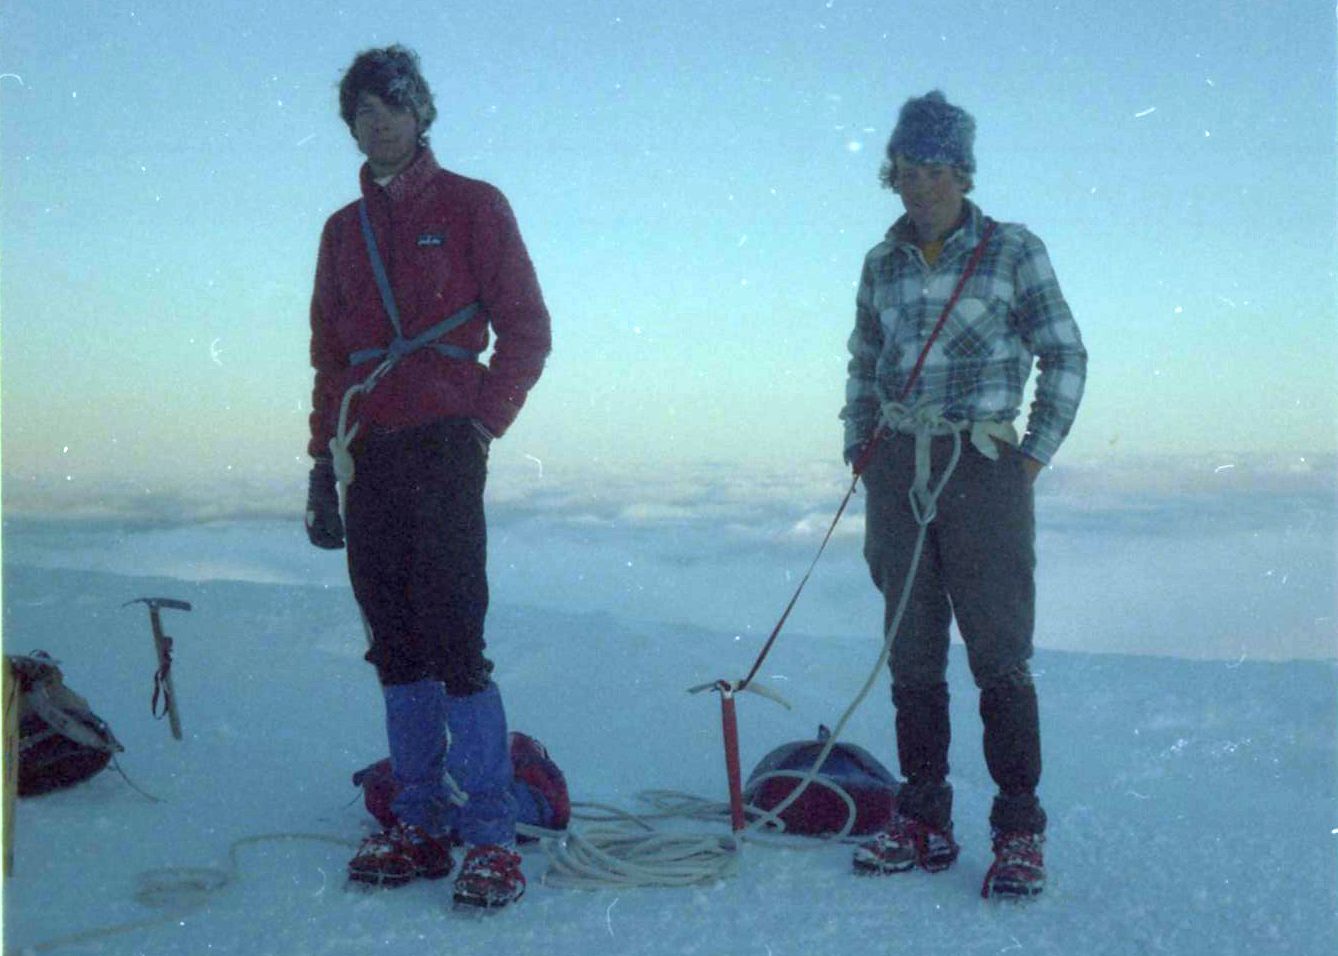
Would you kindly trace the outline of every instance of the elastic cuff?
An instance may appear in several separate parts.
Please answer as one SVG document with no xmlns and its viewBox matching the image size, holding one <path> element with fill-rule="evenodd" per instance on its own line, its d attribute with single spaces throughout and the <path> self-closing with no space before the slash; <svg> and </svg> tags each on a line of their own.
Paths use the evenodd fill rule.
<svg viewBox="0 0 1338 956">
<path fill-rule="evenodd" d="M 1057 445 L 1044 444 L 1035 434 L 1027 434 L 1017 449 L 1023 454 L 1038 461 L 1044 466 L 1049 466 L 1054 453 L 1057 449 Z"/>
</svg>

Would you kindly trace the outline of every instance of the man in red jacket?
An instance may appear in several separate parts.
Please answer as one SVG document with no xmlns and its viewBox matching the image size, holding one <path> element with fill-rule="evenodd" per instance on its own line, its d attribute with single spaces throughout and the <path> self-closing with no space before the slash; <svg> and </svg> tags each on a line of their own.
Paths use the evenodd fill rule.
<svg viewBox="0 0 1338 956">
<path fill-rule="evenodd" d="M 385 699 L 387 733 L 398 795 L 393 806 L 398 824 L 366 839 L 349 865 L 350 880 L 388 886 L 450 874 L 452 838 L 469 846 L 453 889 L 457 903 L 494 908 L 518 900 L 526 886 L 515 849 L 515 813 L 505 715 L 482 637 L 488 598 L 483 497 L 489 444 L 511 425 L 540 374 L 551 345 L 549 319 L 533 268 L 506 199 L 495 187 L 439 168 L 425 135 L 437 112 L 413 51 L 393 46 L 359 53 L 340 84 L 340 111 L 366 160 L 360 171 L 361 198 L 330 216 L 321 239 L 311 311 L 311 360 L 315 370 L 309 451 L 313 458 L 306 516 L 307 536 L 320 548 L 348 547 L 349 576 L 369 635 L 368 661 L 375 665 Z M 496 340 L 486 364 L 480 361 L 492 330 Z"/>
</svg>

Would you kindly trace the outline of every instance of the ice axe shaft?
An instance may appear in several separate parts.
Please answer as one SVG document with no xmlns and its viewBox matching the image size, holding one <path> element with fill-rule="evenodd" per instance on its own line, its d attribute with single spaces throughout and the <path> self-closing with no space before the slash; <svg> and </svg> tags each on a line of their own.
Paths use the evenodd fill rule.
<svg viewBox="0 0 1338 956">
<path fill-rule="evenodd" d="M 689 689 L 689 693 L 698 693 L 708 690 L 718 691 L 721 696 L 721 712 L 722 730 L 729 795 L 729 803 L 732 832 L 739 833 L 747 826 L 743 800 L 739 754 L 737 717 L 734 698 L 739 686 L 733 682 L 720 680 L 707 684 L 703 684 Z"/>
<path fill-rule="evenodd" d="M 717 691 L 721 694 L 722 733 L 729 792 L 729 802 L 732 831 L 738 833 L 745 829 L 747 822 L 743 799 L 738 736 L 738 727 L 735 697 L 740 690 L 750 690 L 776 702 L 790 710 L 790 705 L 779 695 L 755 682 L 743 683 L 721 679 L 689 688 L 687 692 L 695 694 L 710 690 Z"/>
<path fill-rule="evenodd" d="M 181 740 L 183 736 L 171 672 L 171 657 L 172 639 L 164 633 L 160 618 L 160 610 L 164 608 L 187 611 L 193 610 L 188 602 L 167 598 L 136 598 L 122 606 L 143 602 L 148 606 L 158 667 L 155 677 L 154 707 L 156 712 L 156 701 L 160 690 L 163 698 L 163 704 L 169 719 L 172 734 L 175 739 Z"/>
<path fill-rule="evenodd" d="M 746 827 L 746 820 L 743 805 L 737 721 L 733 691 L 722 689 L 721 695 L 722 715 L 722 733 L 724 743 L 732 832 L 739 833 Z"/>
</svg>

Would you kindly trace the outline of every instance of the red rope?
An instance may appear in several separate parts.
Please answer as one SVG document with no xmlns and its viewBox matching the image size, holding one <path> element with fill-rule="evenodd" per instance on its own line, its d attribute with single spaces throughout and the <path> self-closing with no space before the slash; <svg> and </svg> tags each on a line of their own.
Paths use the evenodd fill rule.
<svg viewBox="0 0 1338 956">
<path fill-rule="evenodd" d="M 898 400 L 904 402 L 918 378 L 925 362 L 930 348 L 940 333 L 957 302 L 967 282 L 977 268 L 996 225 L 995 221 L 987 219 L 982 237 L 966 266 L 962 275 L 941 314 L 914 366 Z"/>
</svg>

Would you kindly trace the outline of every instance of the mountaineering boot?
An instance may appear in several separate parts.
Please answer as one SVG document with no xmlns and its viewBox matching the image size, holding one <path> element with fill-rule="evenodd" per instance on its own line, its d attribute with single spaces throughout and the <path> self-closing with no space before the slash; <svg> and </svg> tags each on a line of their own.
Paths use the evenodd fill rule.
<svg viewBox="0 0 1338 956">
<path fill-rule="evenodd" d="M 452 868 L 448 841 L 443 835 L 443 816 L 447 804 L 443 779 L 447 748 L 447 697 L 440 681 L 422 680 L 413 683 L 383 686 L 387 732 L 393 776 L 398 790 L 391 807 L 398 824 L 366 839 L 349 865 L 350 880 L 389 886 L 401 885 L 417 877 L 437 878 L 447 875 Z"/>
<path fill-rule="evenodd" d="M 1042 848 L 1045 837 L 1039 833 L 1002 833 L 995 830 L 992 841 L 995 860 L 986 875 L 982 888 L 982 898 L 1027 898 L 1037 896 L 1043 891 L 1045 883 L 1045 871 Z"/>
<path fill-rule="evenodd" d="M 520 866 L 522 857 L 512 847 L 494 844 L 472 846 L 467 853 L 454 885 L 454 902 L 459 905 L 488 909 L 501 908 L 517 901 L 524 895 L 526 881 Z"/>
<path fill-rule="evenodd" d="M 350 881 L 384 887 L 398 887 L 417 879 L 439 879 L 451 873 L 453 863 L 448 843 L 432 836 L 414 825 L 400 824 L 365 838 L 357 853 L 347 866 Z"/>
<path fill-rule="evenodd" d="M 896 812 L 886 828 L 855 849 L 852 862 L 857 872 L 880 875 L 907 871 L 917 866 L 929 872 L 938 872 L 951 866 L 959 854 L 959 846 L 954 842 L 951 824 L 943 831 Z"/>
</svg>

